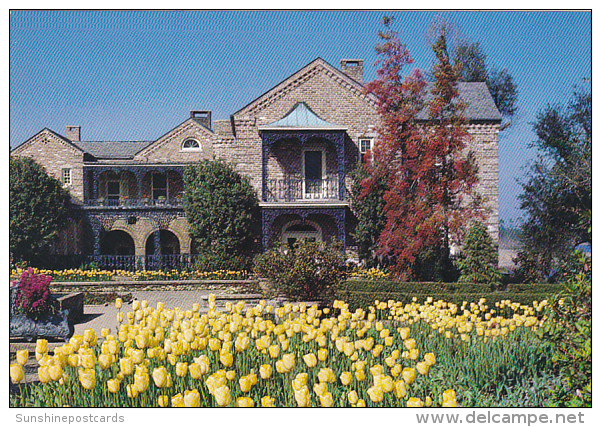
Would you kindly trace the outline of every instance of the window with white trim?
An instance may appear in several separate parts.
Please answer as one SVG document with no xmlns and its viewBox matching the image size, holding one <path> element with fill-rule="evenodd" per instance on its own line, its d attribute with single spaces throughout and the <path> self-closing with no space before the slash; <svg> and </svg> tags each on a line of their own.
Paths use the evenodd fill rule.
<svg viewBox="0 0 601 427">
<path fill-rule="evenodd" d="M 62 175 L 62 182 L 64 186 L 69 186 L 72 184 L 71 173 L 71 168 L 64 168 L 63 167 L 61 177 Z"/>
<path fill-rule="evenodd" d="M 371 138 L 361 138 L 363 139 L 359 139 L 360 163 L 365 163 L 367 162 L 367 158 L 366 154 L 372 150 L 373 146 L 373 139 Z"/>
<path fill-rule="evenodd" d="M 183 151 L 201 151 L 201 146 L 199 142 L 199 141 L 190 138 L 183 141 L 181 149 Z"/>
</svg>

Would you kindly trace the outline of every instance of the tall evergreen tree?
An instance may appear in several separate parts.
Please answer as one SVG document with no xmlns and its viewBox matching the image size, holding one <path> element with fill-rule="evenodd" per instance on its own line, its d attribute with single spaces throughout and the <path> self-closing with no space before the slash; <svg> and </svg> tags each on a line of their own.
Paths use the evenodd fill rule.
<svg viewBox="0 0 601 427">
<path fill-rule="evenodd" d="M 71 206 L 69 194 L 58 180 L 48 174 L 44 168 L 32 159 L 24 157 L 10 158 L 9 163 L 9 180 L 10 196 L 9 205 L 10 227 L 10 251 L 12 255 L 13 261 L 27 261 L 34 264 L 50 254 L 60 231 L 64 228 Z"/>
</svg>

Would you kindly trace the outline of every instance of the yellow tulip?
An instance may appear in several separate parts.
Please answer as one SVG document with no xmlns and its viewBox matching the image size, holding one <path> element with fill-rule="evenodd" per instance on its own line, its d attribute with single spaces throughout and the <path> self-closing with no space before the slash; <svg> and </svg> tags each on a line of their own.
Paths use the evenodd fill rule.
<svg viewBox="0 0 601 427">
<path fill-rule="evenodd" d="M 431 407 L 433 402 L 430 396 L 427 396 L 425 400 L 425 406 L 427 407 Z"/>
<path fill-rule="evenodd" d="M 229 387 L 225 386 L 224 386 L 217 388 L 214 393 L 214 396 L 216 401 L 219 406 L 226 406 L 230 404 L 231 400 L 231 395 Z"/>
<path fill-rule="evenodd" d="M 415 368 L 404 368 L 402 372 L 402 376 L 405 383 L 409 385 L 413 383 L 415 381 L 416 373 Z"/>
<path fill-rule="evenodd" d="M 90 390 L 94 388 L 96 384 L 95 370 L 93 369 L 80 368 L 78 371 L 79 380 L 83 388 Z"/>
<path fill-rule="evenodd" d="M 407 388 L 405 382 L 401 380 L 394 383 L 394 391 L 393 389 L 395 396 L 399 399 L 404 399 L 407 395 Z"/>
<path fill-rule="evenodd" d="M 44 339 L 38 339 L 36 342 L 36 353 L 38 353 L 43 354 L 48 352 L 48 341 Z"/>
<path fill-rule="evenodd" d="M 117 393 L 120 389 L 120 384 L 119 380 L 115 379 L 111 379 L 107 381 L 107 388 L 109 392 L 113 393 Z"/>
<path fill-rule="evenodd" d="M 10 377 L 13 383 L 16 384 L 20 383 L 24 378 L 24 370 L 22 365 L 18 363 L 14 364 L 10 364 Z"/>
<path fill-rule="evenodd" d="M 17 350 L 16 355 L 16 359 L 17 363 L 23 366 L 27 363 L 29 358 L 29 354 L 28 350 L 24 349 L 26 350 Z"/>
<path fill-rule="evenodd" d="M 254 401 L 249 397 L 238 397 L 236 400 L 236 407 L 254 407 Z"/>
<path fill-rule="evenodd" d="M 199 367 L 201 374 L 205 374 L 209 372 L 210 366 L 210 361 L 209 359 L 206 355 L 202 355 L 194 359 L 194 361 Z"/>
<path fill-rule="evenodd" d="M 169 397 L 165 395 L 160 395 L 162 396 L 158 396 L 157 401 L 159 407 L 168 407 L 169 405 Z"/>
<path fill-rule="evenodd" d="M 384 396 L 383 391 L 378 388 L 374 386 L 371 386 L 367 391 L 371 401 L 378 403 L 382 401 Z"/>
<path fill-rule="evenodd" d="M 97 341 L 97 336 L 95 330 L 89 328 L 84 331 L 83 337 L 83 341 L 89 345 L 89 346 L 93 346 L 96 345 Z"/>
<path fill-rule="evenodd" d="M 434 354 L 432 353 L 427 353 L 424 357 L 425 362 L 430 366 L 432 366 L 436 363 L 436 359 Z"/>
<path fill-rule="evenodd" d="M 299 390 L 295 390 L 294 392 L 294 396 L 298 406 L 301 407 L 309 407 L 311 403 L 310 394 L 310 393 L 309 389 L 305 386 Z"/>
<path fill-rule="evenodd" d="M 188 364 L 184 362 L 178 362 L 176 365 L 176 375 L 179 377 L 185 377 L 187 373 L 188 369 Z"/>
<path fill-rule="evenodd" d="M 336 380 L 336 376 L 331 368 L 321 368 L 318 374 L 318 378 L 320 382 L 327 383 L 334 383 Z"/>
<path fill-rule="evenodd" d="M 239 379 L 239 383 L 240 389 L 243 393 L 248 393 L 250 390 L 252 386 L 252 382 L 251 379 L 245 376 Z"/>
<path fill-rule="evenodd" d="M 274 399 L 269 396 L 265 396 L 261 398 L 261 407 L 275 407 L 275 399 Z"/>
<path fill-rule="evenodd" d="M 112 355 L 108 354 L 101 354 L 98 358 L 98 363 L 102 369 L 106 369 L 111 366 L 113 362 L 113 358 Z"/>
<path fill-rule="evenodd" d="M 232 366 L 233 362 L 233 357 L 231 353 L 227 352 L 220 352 L 220 360 L 221 364 L 225 367 L 229 367 Z"/>
<path fill-rule="evenodd" d="M 322 407 L 332 407 L 334 403 L 333 396 L 329 392 L 319 396 L 320 403 Z"/>
<path fill-rule="evenodd" d="M 264 364 L 260 366 L 259 371 L 260 377 L 263 379 L 267 379 L 271 377 L 273 371 L 271 365 L 265 364 Z"/>
<path fill-rule="evenodd" d="M 322 348 L 318 350 L 318 357 L 319 361 L 323 361 L 322 362 L 326 360 L 328 356 L 328 350 L 324 348 Z"/>
<path fill-rule="evenodd" d="M 359 399 L 358 400 L 358 395 L 356 391 L 355 390 L 351 390 L 348 394 L 347 396 L 349 401 L 352 405 L 356 405 Z"/>
<path fill-rule="evenodd" d="M 416 368 L 418 372 L 422 375 L 427 375 L 429 370 L 429 365 L 425 362 L 419 362 L 416 364 Z"/>
<path fill-rule="evenodd" d="M 366 402 L 362 399 L 358 400 L 358 401 L 356 405 L 358 407 L 366 407 Z"/>
<path fill-rule="evenodd" d="M 295 354 L 293 353 L 289 353 L 282 356 L 282 361 L 285 372 L 289 372 L 294 368 L 295 364 Z"/>
<path fill-rule="evenodd" d="M 303 360 L 307 366 L 307 367 L 311 368 L 317 365 L 317 359 L 315 355 L 316 354 L 310 353 L 303 356 Z"/>
<path fill-rule="evenodd" d="M 355 372 L 355 376 L 358 381 L 363 381 L 365 378 L 365 372 L 362 370 L 358 370 Z"/>
<path fill-rule="evenodd" d="M 313 385 L 313 389 L 314 393 L 318 396 L 322 396 L 326 393 L 328 392 L 327 383 L 323 382 L 321 382 Z"/>
<path fill-rule="evenodd" d="M 133 361 L 130 357 L 127 357 L 119 359 L 120 369 L 123 374 L 127 376 L 132 374 L 133 373 L 134 365 Z"/>
<path fill-rule="evenodd" d="M 47 383 L 51 381 L 51 378 L 49 374 L 48 366 L 42 366 L 38 367 L 38 376 L 40 380 L 41 383 Z"/>
<path fill-rule="evenodd" d="M 271 358 L 275 359 L 279 357 L 280 351 L 280 347 L 277 345 L 271 345 L 273 346 L 269 346 L 268 350 Z"/>
<path fill-rule="evenodd" d="M 122 298 L 116 298 L 115 302 L 115 306 L 117 309 L 121 309 L 121 308 L 123 304 Z"/>
<path fill-rule="evenodd" d="M 59 381 L 59 380 L 63 375 L 63 370 L 60 366 L 56 365 L 52 365 L 48 367 L 48 373 L 50 377 L 53 381 Z"/>
<path fill-rule="evenodd" d="M 172 407 L 183 407 L 185 406 L 183 398 L 184 397 L 180 394 L 182 393 L 179 393 L 171 397 L 171 403 Z"/>
<path fill-rule="evenodd" d="M 412 397 L 407 401 L 407 407 L 424 407 L 424 403 L 420 398 Z"/>
<path fill-rule="evenodd" d="M 169 374 L 164 366 L 159 366 L 161 367 L 154 368 L 152 374 L 153 380 L 156 386 L 160 388 L 162 388 L 167 387 L 168 381 L 167 376 L 168 378 Z"/>
<path fill-rule="evenodd" d="M 341 383 L 346 386 L 350 384 L 352 382 L 353 376 L 351 372 L 345 371 L 340 376 Z"/>
<path fill-rule="evenodd" d="M 188 390 L 184 392 L 183 400 L 184 402 L 184 406 L 187 407 L 200 407 L 200 395 L 197 389 L 192 389 L 194 390 L 188 391 Z"/>
</svg>

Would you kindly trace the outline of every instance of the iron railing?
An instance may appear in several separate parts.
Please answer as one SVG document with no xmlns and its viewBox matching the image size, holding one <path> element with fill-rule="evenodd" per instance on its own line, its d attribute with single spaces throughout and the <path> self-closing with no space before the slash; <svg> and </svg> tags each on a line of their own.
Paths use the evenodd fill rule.
<svg viewBox="0 0 601 427">
<path fill-rule="evenodd" d="M 299 178 L 267 179 L 267 202 L 288 202 L 318 200 L 339 200 L 340 198 L 338 177 L 329 177 L 329 178 L 318 180 L 311 180 Z"/>
<path fill-rule="evenodd" d="M 146 270 L 184 270 L 193 268 L 196 260 L 196 256 L 191 254 L 178 254 L 174 255 L 144 255 L 140 256 L 132 255 L 93 255 L 88 258 L 89 262 L 93 262 L 98 268 L 106 270 L 123 270 L 127 271 Z"/>
<path fill-rule="evenodd" d="M 135 199 L 125 198 L 120 199 L 87 199 L 84 203 L 85 206 L 100 207 L 137 207 L 135 208 L 144 207 L 174 207 L 179 208 L 183 207 L 183 198 L 160 199 L 140 198 Z"/>
</svg>

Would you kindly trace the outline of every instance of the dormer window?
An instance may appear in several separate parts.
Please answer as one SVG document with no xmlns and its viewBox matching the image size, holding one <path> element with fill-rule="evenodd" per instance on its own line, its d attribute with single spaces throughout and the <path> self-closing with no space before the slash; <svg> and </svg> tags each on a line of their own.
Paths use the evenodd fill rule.
<svg viewBox="0 0 601 427">
<path fill-rule="evenodd" d="M 186 139 L 182 144 L 182 151 L 201 151 L 201 147 L 200 144 L 197 140 L 193 139 Z"/>
</svg>

